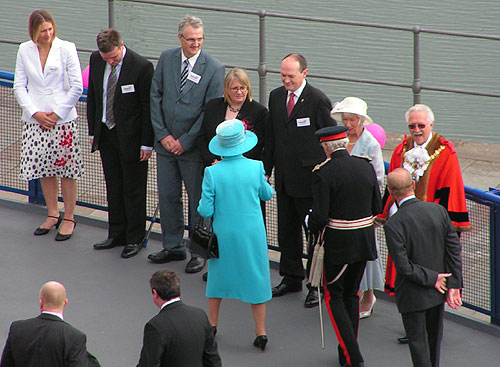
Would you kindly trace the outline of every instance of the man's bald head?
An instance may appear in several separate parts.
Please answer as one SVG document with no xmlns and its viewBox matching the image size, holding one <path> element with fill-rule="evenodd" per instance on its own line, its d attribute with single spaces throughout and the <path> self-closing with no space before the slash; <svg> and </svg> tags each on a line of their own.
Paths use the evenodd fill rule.
<svg viewBox="0 0 500 367">
<path fill-rule="evenodd" d="M 414 195 L 414 190 L 413 181 L 410 174 L 406 169 L 402 168 L 397 168 L 389 173 L 387 177 L 387 185 L 389 189 L 390 193 L 398 202 L 402 199 L 410 195 Z"/>
<path fill-rule="evenodd" d="M 65 288 L 61 283 L 54 281 L 49 281 L 42 286 L 40 290 L 40 305 L 42 311 L 47 311 L 62 312 L 67 303 L 66 292 Z"/>
</svg>

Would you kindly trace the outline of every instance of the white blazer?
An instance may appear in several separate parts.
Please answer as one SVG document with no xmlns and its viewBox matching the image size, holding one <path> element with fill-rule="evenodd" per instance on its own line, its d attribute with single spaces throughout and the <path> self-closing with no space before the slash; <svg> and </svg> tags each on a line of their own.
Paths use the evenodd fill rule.
<svg viewBox="0 0 500 367">
<path fill-rule="evenodd" d="M 83 86 L 80 65 L 75 44 L 70 42 L 64 41 L 56 37 L 53 41 L 43 72 L 41 65 L 38 49 L 32 40 L 22 43 L 19 47 L 16 64 L 14 86 L 14 92 L 17 100 L 23 111 L 22 120 L 29 122 L 37 122 L 32 116 L 38 111 L 47 112 L 55 112 L 60 118 L 57 123 L 64 123 L 76 119 L 77 115 L 75 106 L 83 91 Z"/>
</svg>

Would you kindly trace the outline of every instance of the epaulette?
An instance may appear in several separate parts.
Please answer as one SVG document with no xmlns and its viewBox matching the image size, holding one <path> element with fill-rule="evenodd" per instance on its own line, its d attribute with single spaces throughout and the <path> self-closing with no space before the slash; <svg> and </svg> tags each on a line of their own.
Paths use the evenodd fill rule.
<svg viewBox="0 0 500 367">
<path fill-rule="evenodd" d="M 318 170 L 327 163 L 331 160 L 331 158 L 327 158 L 326 160 L 318 164 L 313 168 L 312 172 L 314 172 Z"/>
<path fill-rule="evenodd" d="M 369 161 L 367 162 L 371 162 L 372 160 L 372 158 L 368 156 L 364 155 L 362 155 L 352 154 L 351 156 L 363 159 Z"/>
</svg>

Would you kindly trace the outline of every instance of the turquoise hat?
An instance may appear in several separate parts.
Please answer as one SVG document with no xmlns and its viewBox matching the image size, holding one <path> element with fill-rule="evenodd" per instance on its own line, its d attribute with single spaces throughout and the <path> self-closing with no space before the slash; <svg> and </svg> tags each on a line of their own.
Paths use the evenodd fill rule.
<svg viewBox="0 0 500 367">
<path fill-rule="evenodd" d="M 253 132 L 245 130 L 244 124 L 240 120 L 234 119 L 232 120 L 227 120 L 219 124 L 216 129 L 216 135 L 211 140 L 209 144 L 209 149 L 214 155 L 221 156 L 233 156 L 242 154 L 250 150 L 257 144 L 258 138 Z"/>
</svg>

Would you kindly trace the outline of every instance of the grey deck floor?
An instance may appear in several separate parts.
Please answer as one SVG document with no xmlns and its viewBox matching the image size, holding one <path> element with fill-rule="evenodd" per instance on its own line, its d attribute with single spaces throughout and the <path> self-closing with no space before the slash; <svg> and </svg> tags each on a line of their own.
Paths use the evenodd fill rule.
<svg viewBox="0 0 500 367">
<path fill-rule="evenodd" d="M 38 290 L 46 280 L 58 280 L 67 287 L 69 303 L 64 319 L 87 334 L 89 351 L 96 355 L 103 367 L 136 366 L 141 348 L 143 325 L 158 311 L 152 303 L 148 280 L 154 271 L 167 267 L 176 271 L 181 277 L 182 298 L 184 302 L 208 310 L 204 292 L 205 283 L 201 280 L 201 273 L 190 275 L 183 273 L 185 261 L 161 265 L 149 264 L 146 258 L 148 253 L 159 250 L 162 245 L 156 240 L 150 240 L 147 248 L 134 258 L 126 260 L 120 258 L 121 248 L 101 251 L 93 250 L 91 244 L 105 238 L 107 230 L 82 217 L 79 222 L 73 237 L 67 242 L 54 242 L 54 230 L 45 236 L 35 237 L 30 233 L 44 220 L 44 210 L 40 207 L 0 200 L 0 346 L 3 348 L 11 321 L 35 316 L 39 313 Z M 269 344 L 264 353 L 251 346 L 254 335 L 250 306 L 235 300 L 225 300 L 222 304 L 217 339 L 224 366 L 305 366 L 338 366 L 336 354 L 336 340 L 330 321 L 325 318 L 326 349 L 321 350 L 318 309 L 305 309 L 302 304 L 306 291 L 271 300 L 268 304 L 267 325 Z M 497 327 L 463 321 L 458 317 L 445 320 L 445 334 L 442 348 L 441 367 L 481 366 L 494 367 L 500 365 L 500 331 Z M 360 322 L 359 342 L 367 367 L 411 366 L 408 347 L 397 344 L 396 338 L 402 335 L 402 325 L 395 304 L 386 297 L 378 297 L 373 316 Z M 271 270 L 273 284 L 279 281 L 277 270 Z"/>
</svg>

